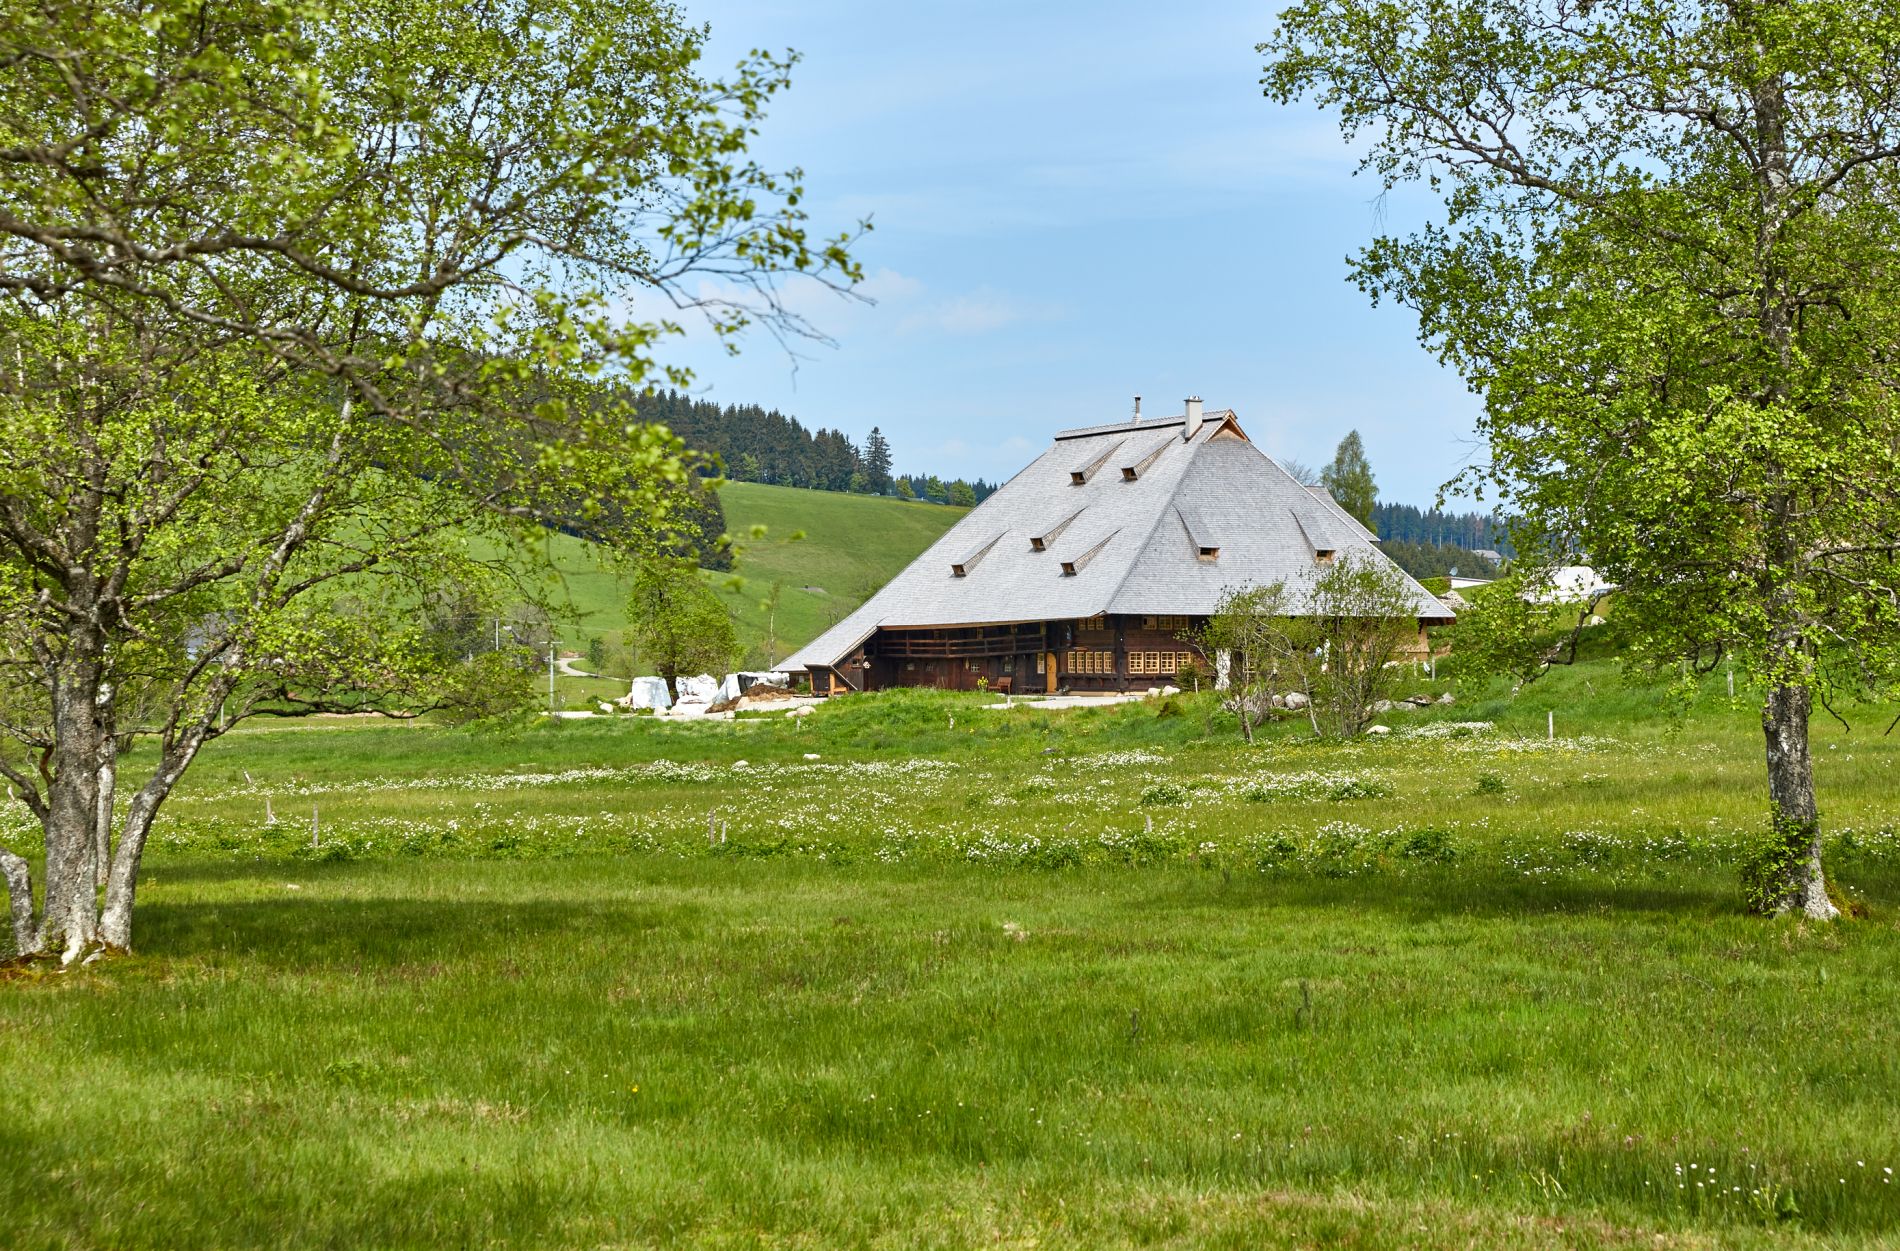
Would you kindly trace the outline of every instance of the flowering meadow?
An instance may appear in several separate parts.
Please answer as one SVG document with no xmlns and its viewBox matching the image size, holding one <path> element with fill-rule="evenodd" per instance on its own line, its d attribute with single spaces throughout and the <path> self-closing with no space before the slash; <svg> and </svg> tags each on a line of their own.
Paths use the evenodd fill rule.
<svg viewBox="0 0 1900 1251">
<path fill-rule="evenodd" d="M 1900 960 L 1900 747 L 1875 722 L 1814 728 L 1830 868 L 1855 917 L 1831 927 L 1743 917 L 1735 869 L 1763 822 L 1759 735 L 1745 706 L 1714 698 L 1675 722 L 1602 669 L 1384 720 L 1390 734 L 1319 744 L 1291 721 L 1248 748 L 1206 696 L 1057 714 L 926 692 L 833 701 L 808 716 L 668 725 L 637 717 L 489 732 L 329 719 L 239 731 L 212 748 L 161 819 L 140 899 L 140 953 L 76 975 L 31 974 L 0 985 L 0 1056 L 16 1093 L 1 1124 L 0 1225 L 17 1246 L 1409 1246 L 1880 1247 L 1900 1239 L 1900 1023 L 1891 984 Z M 23 813 L 0 805 L 7 841 L 32 846 Z M 118 1157 L 95 1144 L 131 1136 L 145 1149 Z"/>
</svg>

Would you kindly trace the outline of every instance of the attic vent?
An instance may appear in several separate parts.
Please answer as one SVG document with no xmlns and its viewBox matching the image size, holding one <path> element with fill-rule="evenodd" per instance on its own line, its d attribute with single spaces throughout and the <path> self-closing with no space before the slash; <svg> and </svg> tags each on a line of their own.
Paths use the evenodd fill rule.
<svg viewBox="0 0 1900 1251">
<path fill-rule="evenodd" d="M 1211 562 L 1219 559 L 1220 541 L 1201 514 L 1189 505 L 1176 508 L 1176 513 L 1199 560 Z"/>
<path fill-rule="evenodd" d="M 1111 533 L 1083 552 L 1072 558 L 1061 562 L 1062 576 L 1075 576 L 1111 542 L 1117 532 Z"/>
<path fill-rule="evenodd" d="M 1000 533 L 973 550 L 960 559 L 952 563 L 951 569 L 954 577 L 965 577 L 989 552 L 1001 538 Z"/>
<path fill-rule="evenodd" d="M 1171 437 L 1159 442 L 1137 462 L 1122 467 L 1121 472 L 1124 481 L 1136 481 L 1141 473 L 1146 471 L 1172 442 Z"/>
<path fill-rule="evenodd" d="M 1127 440 L 1120 440 L 1083 465 L 1072 469 L 1070 473 L 1072 485 L 1080 485 L 1085 483 L 1113 456 L 1119 451 Z"/>
<path fill-rule="evenodd" d="M 1084 509 L 1076 509 L 1040 535 L 1031 535 L 1030 542 L 1032 551 L 1042 552 L 1059 537 L 1062 532 L 1080 516 Z"/>
<path fill-rule="evenodd" d="M 1296 511 L 1292 514 L 1296 523 L 1314 552 L 1316 561 L 1322 564 L 1330 563 L 1338 550 L 1338 536 L 1325 515 L 1306 514 Z"/>
</svg>

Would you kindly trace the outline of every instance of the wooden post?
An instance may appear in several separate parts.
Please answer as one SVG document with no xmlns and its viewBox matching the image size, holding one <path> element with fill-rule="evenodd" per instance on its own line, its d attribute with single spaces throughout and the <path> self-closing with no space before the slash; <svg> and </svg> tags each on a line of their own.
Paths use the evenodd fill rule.
<svg viewBox="0 0 1900 1251">
<path fill-rule="evenodd" d="M 319 847 L 320 838 L 319 829 L 319 813 L 318 806 L 313 802 L 311 829 L 311 846 L 314 850 Z"/>
<path fill-rule="evenodd" d="M 1554 710 L 1547 712 L 1547 738 L 1554 742 Z"/>
</svg>

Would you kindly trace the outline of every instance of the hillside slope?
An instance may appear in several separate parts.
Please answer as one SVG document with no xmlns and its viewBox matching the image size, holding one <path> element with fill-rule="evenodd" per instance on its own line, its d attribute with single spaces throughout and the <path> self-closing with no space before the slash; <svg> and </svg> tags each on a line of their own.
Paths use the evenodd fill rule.
<svg viewBox="0 0 1900 1251">
<path fill-rule="evenodd" d="M 703 573 L 731 610 L 750 665 L 767 663 L 767 646 L 775 635 L 774 659 L 783 657 L 847 613 L 924 550 L 964 514 L 963 508 L 894 499 L 751 483 L 730 483 L 719 491 L 729 529 L 740 545 L 732 573 Z M 614 636 L 626 628 L 626 582 L 586 541 L 552 532 L 542 542 L 552 598 L 577 616 L 579 625 L 563 624 L 558 631 L 564 646 L 583 652 L 593 636 Z M 777 584 L 780 601 L 775 615 L 763 606 Z M 754 525 L 767 527 L 763 540 L 749 537 Z"/>
<path fill-rule="evenodd" d="M 965 510 L 942 505 L 750 483 L 731 483 L 720 492 L 730 531 L 741 545 L 732 575 L 708 575 L 732 611 L 742 639 L 748 647 L 768 644 L 768 628 L 776 635 L 773 660 L 782 658 L 848 613 L 964 516 Z M 779 606 L 771 624 L 763 604 L 777 585 Z M 766 538 L 755 541 L 748 537 L 752 525 L 765 525 Z"/>
</svg>

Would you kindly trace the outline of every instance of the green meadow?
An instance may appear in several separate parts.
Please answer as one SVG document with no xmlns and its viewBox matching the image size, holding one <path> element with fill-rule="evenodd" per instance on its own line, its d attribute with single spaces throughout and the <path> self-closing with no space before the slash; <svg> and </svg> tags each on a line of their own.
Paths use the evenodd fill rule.
<svg viewBox="0 0 1900 1251">
<path fill-rule="evenodd" d="M 967 510 L 944 505 L 732 481 L 718 493 L 739 552 L 732 571 L 703 573 L 730 609 L 741 645 L 762 661 L 768 643 L 774 639 L 779 660 L 851 611 L 958 521 Z M 587 641 L 598 635 L 616 635 L 626 628 L 627 581 L 590 542 L 552 531 L 539 541 L 538 561 L 547 568 L 544 595 L 568 617 L 556 630 L 566 648 L 585 653 Z M 577 679 L 563 678 L 558 686 L 573 707 L 602 693 Z M 776 614 L 764 607 L 778 586 Z M 611 695 L 625 695 L 625 683 L 614 683 Z M 764 527 L 764 537 L 753 538 L 753 527 Z"/>
<path fill-rule="evenodd" d="M 1388 736 L 1317 744 L 1291 721 L 1248 749 L 1205 695 L 1059 714 L 926 691 L 849 697 L 804 717 L 670 724 L 632 716 L 492 733 L 334 720 L 240 730 L 210 749 L 162 820 L 140 896 L 137 954 L 66 974 L 29 970 L 0 985 L 0 1062 L 11 1081 L 0 1129 L 0 1226 L 10 1247 L 565 1247 L 1883 1247 L 1900 1238 L 1900 1026 L 1891 980 L 1900 956 L 1900 747 L 1879 720 L 1814 726 L 1831 869 L 1856 918 L 1828 927 L 1742 915 L 1735 866 L 1764 822 L 1758 728 L 1714 686 L 1683 720 L 1599 663 L 1524 690 L 1457 689 L 1454 705 L 1388 716 Z"/>
</svg>

